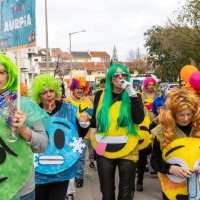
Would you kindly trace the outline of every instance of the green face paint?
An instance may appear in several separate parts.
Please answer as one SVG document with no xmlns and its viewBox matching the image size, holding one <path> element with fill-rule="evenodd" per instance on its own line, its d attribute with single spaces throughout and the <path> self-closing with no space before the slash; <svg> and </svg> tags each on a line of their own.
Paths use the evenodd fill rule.
<svg viewBox="0 0 200 200">
<path fill-rule="evenodd" d="M 9 127 L 8 127 L 3 118 L 0 117 L 0 193 L 1 199 L 12 199 L 12 197 L 18 193 L 18 192 L 24 185 L 31 174 L 33 166 L 33 154 L 29 145 L 20 137 L 14 142 L 9 142 L 7 138 L 10 131 Z"/>
</svg>

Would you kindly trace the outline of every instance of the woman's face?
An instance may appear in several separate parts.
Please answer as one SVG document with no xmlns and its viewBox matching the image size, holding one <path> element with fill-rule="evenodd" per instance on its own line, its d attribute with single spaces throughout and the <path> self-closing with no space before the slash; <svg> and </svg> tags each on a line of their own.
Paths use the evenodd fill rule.
<svg viewBox="0 0 200 200">
<path fill-rule="evenodd" d="M 48 88 L 44 90 L 40 93 L 40 99 L 42 103 L 42 105 L 47 106 L 49 106 L 49 104 L 55 104 L 56 97 L 56 93 L 55 90 Z"/>
<path fill-rule="evenodd" d="M 176 113 L 175 116 L 176 123 L 181 126 L 185 126 L 189 125 L 192 121 L 193 115 L 193 111 L 191 109 L 187 108 L 188 109 L 185 109 Z"/>
<path fill-rule="evenodd" d="M 112 82 L 114 87 L 113 90 L 118 89 L 122 89 L 121 82 L 122 80 L 126 80 L 126 79 L 128 75 L 126 72 L 125 72 L 120 68 L 119 67 L 115 73 L 113 73 L 112 78 Z"/>
<path fill-rule="evenodd" d="M 161 106 L 157 107 L 156 112 L 157 110 L 158 116 L 163 110 L 164 112 L 164 106 Z"/>
<path fill-rule="evenodd" d="M 150 82 L 149 82 L 146 87 L 146 91 L 152 92 L 153 90 L 154 92 L 155 84 L 151 82 Z"/>
<path fill-rule="evenodd" d="M 5 91 L 7 90 L 5 89 L 1 89 L 5 87 L 4 86 L 7 84 L 8 79 L 8 75 L 6 71 L 4 66 L 0 64 L 0 94 L 1 94 Z"/>
<path fill-rule="evenodd" d="M 77 87 L 79 88 L 75 88 L 73 91 L 73 95 L 74 95 L 76 99 L 81 99 L 82 98 L 84 93 L 82 92 L 84 91 L 82 87 Z"/>
</svg>

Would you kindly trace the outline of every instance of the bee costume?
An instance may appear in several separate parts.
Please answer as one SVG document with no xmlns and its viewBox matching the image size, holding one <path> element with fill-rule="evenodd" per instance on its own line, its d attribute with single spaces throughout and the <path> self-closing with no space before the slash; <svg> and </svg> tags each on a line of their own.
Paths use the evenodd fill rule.
<svg viewBox="0 0 200 200">
<path fill-rule="evenodd" d="M 118 167 L 120 176 L 120 185 L 118 199 L 131 199 L 133 196 L 133 190 L 135 178 L 136 162 L 138 158 L 138 151 L 137 149 L 139 137 L 137 131 L 137 124 L 140 124 L 144 120 L 144 115 L 142 103 L 134 91 L 130 82 L 130 75 L 126 67 L 121 64 L 114 64 L 109 69 L 106 78 L 105 90 L 104 91 L 94 105 L 94 113 L 91 122 L 91 128 L 97 128 L 97 132 L 92 139 L 92 143 L 97 155 L 97 164 L 99 177 L 103 199 L 114 199 L 115 191 L 115 182 L 114 178 L 116 167 Z M 127 84 L 120 94 L 113 92 L 116 86 L 113 84 L 122 79 Z M 114 76 L 117 72 L 120 76 L 114 77 Z"/>
<path fill-rule="evenodd" d="M 200 140 L 200 129 L 199 122 L 200 120 L 199 105 L 198 101 L 196 97 L 189 89 L 182 88 L 180 89 L 175 89 L 168 94 L 165 104 L 167 109 L 163 111 L 159 116 L 159 125 L 152 129 L 153 141 L 153 147 L 151 159 L 151 164 L 154 170 L 156 170 L 158 173 L 162 188 L 163 198 L 165 200 L 175 200 L 186 199 L 193 200 L 200 199 L 199 182 L 198 177 L 191 181 L 191 174 L 196 171 L 199 177 L 200 165 L 200 152 L 199 148 Z"/>
</svg>

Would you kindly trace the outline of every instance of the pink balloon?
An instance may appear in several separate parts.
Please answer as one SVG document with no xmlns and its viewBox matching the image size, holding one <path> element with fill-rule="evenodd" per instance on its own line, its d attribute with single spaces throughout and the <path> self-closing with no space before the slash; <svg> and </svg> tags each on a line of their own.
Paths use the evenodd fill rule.
<svg viewBox="0 0 200 200">
<path fill-rule="evenodd" d="M 200 90 L 200 71 L 196 72 L 192 73 L 192 74 L 189 79 L 189 82 L 192 87 L 196 90 Z"/>
</svg>

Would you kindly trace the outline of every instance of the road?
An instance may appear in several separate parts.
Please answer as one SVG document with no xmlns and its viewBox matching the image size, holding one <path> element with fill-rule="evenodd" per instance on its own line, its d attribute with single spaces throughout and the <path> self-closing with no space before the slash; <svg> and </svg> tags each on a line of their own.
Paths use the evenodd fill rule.
<svg viewBox="0 0 200 200">
<path fill-rule="evenodd" d="M 89 168 L 89 162 L 90 161 L 86 160 L 86 166 L 85 175 L 84 184 L 83 188 L 76 188 L 75 200 L 100 200 L 102 199 L 101 194 L 99 187 L 99 183 L 97 171 L 95 171 Z M 137 192 L 136 190 L 134 200 L 160 200 L 161 198 L 161 190 L 160 183 L 157 177 L 157 175 L 152 175 L 148 172 L 145 172 L 144 183 L 144 191 L 142 192 Z M 117 192 L 118 177 L 116 172 L 116 190 Z"/>
</svg>

